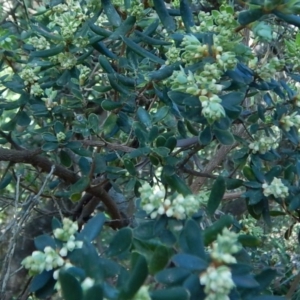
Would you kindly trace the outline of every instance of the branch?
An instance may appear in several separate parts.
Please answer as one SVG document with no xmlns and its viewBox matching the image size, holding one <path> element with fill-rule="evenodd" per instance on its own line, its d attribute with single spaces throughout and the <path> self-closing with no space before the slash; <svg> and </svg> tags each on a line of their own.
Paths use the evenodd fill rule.
<svg viewBox="0 0 300 300">
<path fill-rule="evenodd" d="M 33 166 L 38 167 L 44 172 L 50 173 L 53 164 L 55 167 L 53 174 L 68 183 L 73 184 L 77 182 L 81 177 L 60 165 L 52 163 L 48 158 L 38 155 L 43 151 L 39 149 L 31 151 L 29 150 L 20 150 L 22 151 L 8 149 L 0 147 L 0 161 L 7 161 L 15 163 L 23 163 L 30 164 Z M 101 186 L 97 186 L 93 187 L 88 187 L 85 191 L 98 198 L 100 198 L 107 208 L 109 213 L 113 219 L 120 220 L 121 216 L 117 207 L 115 203 L 107 193 Z M 121 222 L 115 222 L 114 225 L 117 228 L 122 227 Z"/>
</svg>

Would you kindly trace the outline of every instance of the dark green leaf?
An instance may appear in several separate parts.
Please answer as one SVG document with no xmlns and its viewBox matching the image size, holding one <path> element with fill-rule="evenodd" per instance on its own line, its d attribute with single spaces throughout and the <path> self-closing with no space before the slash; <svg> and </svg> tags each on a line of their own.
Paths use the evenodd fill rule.
<svg viewBox="0 0 300 300">
<path fill-rule="evenodd" d="M 191 191 L 187 185 L 178 175 L 175 174 L 171 176 L 164 176 L 164 178 L 168 184 L 169 184 L 171 188 L 175 190 L 179 193 L 185 196 L 191 194 Z"/>
<path fill-rule="evenodd" d="M 230 227 L 233 223 L 234 221 L 231 215 L 223 215 L 220 219 L 212 224 L 212 225 L 205 229 L 203 233 L 204 237 L 204 242 L 205 246 L 207 246 L 212 243 L 216 239 L 218 234 L 221 234 L 222 230 L 226 227 Z"/>
<path fill-rule="evenodd" d="M 171 32 L 175 30 L 176 29 L 176 25 L 174 20 L 169 14 L 164 1 L 162 0 L 153 0 L 154 7 L 156 12 L 159 17 L 161 22 L 168 32 Z"/>
<path fill-rule="evenodd" d="M 225 180 L 222 176 L 219 176 L 215 181 L 212 187 L 210 195 L 207 206 L 207 210 L 210 215 L 213 215 L 221 202 L 224 195 L 226 189 L 226 185 Z"/>
<path fill-rule="evenodd" d="M 34 239 L 34 243 L 37 250 L 44 251 L 45 247 L 49 246 L 54 249 L 56 249 L 56 245 L 54 240 L 50 235 L 44 234 L 39 236 Z"/>
<path fill-rule="evenodd" d="M 137 111 L 137 116 L 141 123 L 145 125 L 147 127 L 151 127 L 152 125 L 151 119 L 149 113 L 144 109 L 145 108 L 139 107 Z"/>
<path fill-rule="evenodd" d="M 170 256 L 170 249 L 167 247 L 163 245 L 158 245 L 160 246 L 157 246 L 149 263 L 149 270 L 150 274 L 154 275 L 155 274 L 159 271 L 163 269 L 167 264 L 169 260 Z"/>
<path fill-rule="evenodd" d="M 101 106 L 104 110 L 109 111 L 113 111 L 111 110 L 117 109 L 121 107 L 122 107 L 123 104 L 122 103 L 109 100 L 105 99 L 107 100 L 104 100 L 101 104 Z"/>
<path fill-rule="evenodd" d="M 93 113 L 88 116 L 88 124 L 89 128 L 91 128 L 96 134 L 99 130 L 100 125 L 99 123 L 99 119 L 97 115 Z"/>
<path fill-rule="evenodd" d="M 238 20 L 241 25 L 247 25 L 260 19 L 264 14 L 264 12 L 262 8 L 258 8 L 260 9 L 253 9 L 240 12 L 238 16 Z"/>
<path fill-rule="evenodd" d="M 199 133 L 199 141 L 201 145 L 208 145 L 212 140 L 213 135 L 212 137 L 211 127 L 210 126 L 206 126 L 204 130 L 200 132 Z"/>
<path fill-rule="evenodd" d="M 118 27 L 120 26 L 122 21 L 121 18 L 118 13 L 114 6 L 111 2 L 110 0 L 101 0 L 102 6 L 109 22 L 110 22 L 110 24 L 116 27 Z"/>
<path fill-rule="evenodd" d="M 192 271 L 196 271 L 200 272 L 203 271 L 208 267 L 208 263 L 204 260 L 199 258 L 199 257 L 188 254 L 186 254 L 180 253 L 182 254 L 177 254 L 172 257 L 172 261 L 177 267 L 181 267 Z"/>
<path fill-rule="evenodd" d="M 43 288 L 49 281 L 53 280 L 53 271 L 44 271 L 41 273 L 34 277 L 30 284 L 29 290 L 31 291 L 29 292 L 35 292 Z"/>
<path fill-rule="evenodd" d="M 132 268 L 130 276 L 126 282 L 122 287 L 120 294 L 119 299 L 126 300 L 132 299 L 133 297 L 143 284 L 146 279 L 148 275 L 148 271 L 147 262 L 144 256 L 137 253 L 133 253 L 132 256 Z"/>
<path fill-rule="evenodd" d="M 132 230 L 129 228 L 122 228 L 116 233 L 109 245 L 108 251 L 108 255 L 111 256 L 116 256 L 121 254 L 130 249 L 132 242 Z"/>
<path fill-rule="evenodd" d="M 136 21 L 136 17 L 134 16 L 129 16 L 109 37 L 109 39 L 114 40 L 116 40 L 123 36 L 125 36 L 133 27 Z"/>
<path fill-rule="evenodd" d="M 124 161 L 124 165 L 127 171 L 128 171 L 130 175 L 135 176 L 136 174 L 136 170 L 134 165 L 131 160 L 125 159 Z"/>
<path fill-rule="evenodd" d="M 85 176 L 85 177 L 80 178 L 78 181 L 71 186 L 71 191 L 74 193 L 80 193 L 84 191 L 89 185 L 90 184 L 90 180 L 89 177 Z"/>
<path fill-rule="evenodd" d="M 70 156 L 67 151 L 61 150 L 59 154 L 60 156 L 60 160 L 61 164 L 68 168 L 72 166 L 72 160 Z"/>
<path fill-rule="evenodd" d="M 167 269 L 161 271 L 155 275 L 155 279 L 160 283 L 168 285 L 177 285 L 184 281 L 191 273 L 192 272 L 183 268 L 176 267 Z"/>
<path fill-rule="evenodd" d="M 31 52 L 30 56 L 33 57 L 37 57 L 46 58 L 57 55 L 58 54 L 64 51 L 65 46 L 63 45 L 58 45 L 58 46 L 48 49 L 44 50 Z"/>
<path fill-rule="evenodd" d="M 16 121 L 19 126 L 23 126 L 25 127 L 29 125 L 31 121 L 31 119 L 25 111 L 21 111 L 17 113 L 16 117 Z"/>
<path fill-rule="evenodd" d="M 222 130 L 214 127 L 213 132 L 220 143 L 224 145 L 231 145 L 233 144 L 235 140 L 233 136 L 230 131 L 226 130 Z"/>
<path fill-rule="evenodd" d="M 53 142 L 47 142 L 43 144 L 41 148 L 42 150 L 48 152 L 46 151 L 51 151 L 56 150 L 59 146 L 60 145 L 56 142 L 57 143 Z"/>
<path fill-rule="evenodd" d="M 88 241 L 92 241 L 98 236 L 102 229 L 106 219 L 105 220 L 105 216 L 103 213 L 99 213 L 87 222 L 84 227 L 82 231 L 81 230 L 81 235 Z"/>
<path fill-rule="evenodd" d="M 83 292 L 80 284 L 77 279 L 66 271 L 63 270 L 59 272 L 59 281 L 61 285 L 62 294 L 64 299 L 67 300 L 82 300 L 83 296 Z"/>
<path fill-rule="evenodd" d="M 169 289 L 159 290 L 153 291 L 151 294 L 151 299 L 154 300 L 188 300 L 190 299 L 190 295 L 188 291 L 185 288 L 181 287 L 174 287 Z"/>
<path fill-rule="evenodd" d="M 130 49 L 137 54 L 154 62 L 162 65 L 166 62 L 164 60 L 160 58 L 148 51 L 143 48 L 134 42 L 130 39 L 125 37 L 122 37 L 123 40 L 129 49 Z"/>
<path fill-rule="evenodd" d="M 97 285 L 94 285 L 86 291 L 85 290 L 84 296 L 84 300 L 103 300 L 103 290 L 101 285 L 99 284 L 95 284 Z"/>
<path fill-rule="evenodd" d="M 206 259 L 206 255 L 205 252 L 203 239 L 202 230 L 199 225 L 196 221 L 192 219 L 188 219 L 186 223 L 182 232 L 182 235 L 185 239 L 186 244 L 188 249 L 187 253 L 190 254 L 197 256 L 203 259 Z"/>
<path fill-rule="evenodd" d="M 13 177 L 12 177 L 11 173 L 7 172 L 9 173 L 6 173 L 4 177 L 1 179 L 0 184 L 0 190 L 6 188 L 10 183 Z"/>
<path fill-rule="evenodd" d="M 89 160 L 84 157 L 80 157 L 78 163 L 78 167 L 79 167 L 82 174 L 85 175 L 89 175 L 91 169 L 91 165 L 89 161 Z"/>
<path fill-rule="evenodd" d="M 234 275 L 233 273 L 232 278 L 234 282 L 237 287 L 250 288 L 255 288 L 259 286 L 259 283 L 254 279 L 252 275 L 249 274 L 245 275 Z"/>
<path fill-rule="evenodd" d="M 245 247 L 259 247 L 261 244 L 261 240 L 255 236 L 246 234 L 240 234 L 238 237 L 238 241 Z"/>
</svg>

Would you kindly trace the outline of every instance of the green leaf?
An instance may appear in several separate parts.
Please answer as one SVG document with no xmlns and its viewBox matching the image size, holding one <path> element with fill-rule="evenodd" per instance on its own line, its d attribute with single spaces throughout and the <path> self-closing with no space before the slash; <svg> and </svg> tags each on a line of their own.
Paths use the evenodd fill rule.
<svg viewBox="0 0 300 300">
<path fill-rule="evenodd" d="M 59 273 L 59 280 L 61 287 L 62 295 L 65 300 L 82 300 L 83 296 L 83 292 L 80 284 L 76 278 L 72 275 L 68 273 L 68 271 L 61 270 Z"/>
<path fill-rule="evenodd" d="M 154 7 L 156 12 L 159 17 L 161 22 L 168 32 L 172 32 L 175 31 L 176 27 L 175 21 L 174 20 L 169 14 L 164 1 L 162 0 L 153 0 Z"/>
<path fill-rule="evenodd" d="M 35 57 L 46 58 L 57 55 L 58 54 L 64 51 L 65 46 L 63 45 L 58 45 L 58 46 L 48 49 L 44 50 L 31 52 L 30 57 Z"/>
<path fill-rule="evenodd" d="M 182 232 L 182 235 L 185 239 L 186 244 L 188 249 L 187 253 L 190 254 L 197 256 L 203 259 L 206 259 L 206 256 L 204 246 L 202 230 L 199 225 L 196 221 L 192 219 L 188 219 L 186 223 Z"/>
<path fill-rule="evenodd" d="M 175 174 L 171 176 L 164 176 L 165 181 L 169 184 L 171 188 L 175 190 L 179 193 L 185 196 L 190 195 L 191 193 L 191 191 L 187 185 L 178 175 Z"/>
<path fill-rule="evenodd" d="M 72 160 L 68 153 L 66 151 L 62 150 L 61 150 L 59 154 L 60 158 L 60 160 L 61 164 L 68 168 L 72 166 Z"/>
<path fill-rule="evenodd" d="M 73 193 L 69 196 L 72 202 L 75 203 L 79 201 L 82 197 L 82 193 L 78 192 L 79 193 Z"/>
<path fill-rule="evenodd" d="M 226 227 L 230 227 L 233 223 L 234 221 L 232 216 L 228 215 L 223 215 L 220 219 L 212 224 L 212 225 L 205 229 L 203 233 L 204 237 L 204 242 L 205 246 L 207 246 L 212 243 L 216 239 L 218 234 L 221 234 L 222 230 Z"/>
<path fill-rule="evenodd" d="M 162 157 L 167 157 L 169 155 L 170 151 L 170 149 L 166 147 L 155 147 L 157 148 L 154 148 L 151 150 L 159 156 Z"/>
<path fill-rule="evenodd" d="M 78 162 L 78 166 L 80 169 L 80 170 L 84 176 L 89 175 L 91 169 L 91 165 L 88 159 L 84 157 L 80 157 L 79 161 Z"/>
<path fill-rule="evenodd" d="M 125 37 L 122 37 L 123 40 L 129 49 L 130 49 L 137 54 L 154 62 L 162 65 L 165 64 L 165 61 L 148 51 L 143 48 L 134 42 L 132 40 Z"/>
<path fill-rule="evenodd" d="M 103 125 L 103 131 L 104 135 L 108 135 L 113 130 L 117 123 L 118 117 L 116 114 L 112 113 L 106 118 L 106 119 Z"/>
<path fill-rule="evenodd" d="M 50 133 L 47 133 L 47 132 L 42 135 L 44 141 L 49 142 L 57 142 L 57 140 L 56 136 Z"/>
<path fill-rule="evenodd" d="M 201 145 L 208 145 L 212 140 L 213 134 L 212 136 L 211 128 L 210 126 L 206 126 L 204 130 L 201 132 L 199 132 L 199 141 Z"/>
<path fill-rule="evenodd" d="M 158 290 L 151 292 L 151 299 L 154 300 L 188 300 L 190 299 L 190 295 L 188 291 L 185 288 L 181 287 L 172 287 L 174 288 L 169 288 L 161 290 Z"/>
<path fill-rule="evenodd" d="M 54 240 L 50 235 L 46 234 L 38 236 L 34 239 L 34 243 L 37 250 L 42 251 L 44 251 L 45 247 L 49 246 L 54 249 L 56 249 L 56 245 Z"/>
<path fill-rule="evenodd" d="M 178 285 L 182 283 L 191 273 L 191 271 L 184 268 L 178 267 L 174 267 L 172 268 L 166 269 L 161 271 L 155 275 L 155 280 L 160 283 L 168 285 Z"/>
<path fill-rule="evenodd" d="M 170 152 L 172 152 L 176 146 L 177 144 L 177 139 L 174 137 L 172 136 L 168 138 L 165 144 L 165 148 L 166 147 L 170 149 Z"/>
<path fill-rule="evenodd" d="M 151 118 L 149 114 L 144 108 L 140 107 L 139 107 L 137 111 L 137 116 L 140 122 L 145 125 L 145 126 L 149 128 L 150 127 L 152 126 Z"/>
<path fill-rule="evenodd" d="M 61 132 L 65 132 L 65 127 L 63 123 L 59 121 L 56 121 L 54 124 L 54 130 L 55 134 L 57 134 Z"/>
<path fill-rule="evenodd" d="M 63 86 L 67 85 L 71 78 L 71 74 L 70 70 L 64 70 L 64 71 L 61 75 L 56 81 L 56 84 L 59 86 Z"/>
<path fill-rule="evenodd" d="M 274 10 L 273 13 L 275 15 L 279 18 L 290 24 L 294 25 L 298 27 L 300 27 L 300 17 L 296 15 L 290 14 L 285 14 L 277 10 Z"/>
<path fill-rule="evenodd" d="M 86 291 L 85 290 L 84 296 L 84 300 L 103 300 L 103 290 L 101 285 L 100 284 L 96 284 L 94 285 Z"/>
<path fill-rule="evenodd" d="M 262 241 L 258 238 L 256 236 L 248 235 L 244 235 L 240 234 L 238 237 L 238 241 L 244 246 L 242 247 L 259 247 L 261 245 Z"/>
<path fill-rule="evenodd" d="M 93 113 L 91 113 L 88 117 L 88 124 L 89 128 L 93 130 L 96 133 L 98 133 L 100 125 L 99 123 L 99 119 L 97 115 Z"/>
<path fill-rule="evenodd" d="M 222 130 L 214 127 L 213 132 L 220 143 L 224 145 L 231 145 L 233 144 L 235 140 L 233 136 L 230 131 L 226 130 Z"/>
<path fill-rule="evenodd" d="M 188 3 L 188 0 L 181 0 L 180 3 L 180 14 L 185 27 L 187 31 L 190 31 L 190 27 L 194 26 L 193 16 L 189 1 Z"/>
<path fill-rule="evenodd" d="M 195 271 L 200 272 L 206 270 L 207 266 L 208 268 L 208 263 L 204 260 L 198 257 L 193 255 L 180 253 L 173 256 L 171 260 L 177 267 L 181 267 L 191 271 Z"/>
<path fill-rule="evenodd" d="M 105 100 L 101 103 L 101 107 L 105 110 L 107 111 L 111 111 L 119 108 L 123 106 L 123 104 L 122 103 L 109 100 L 105 99 L 107 100 Z"/>
<path fill-rule="evenodd" d="M 148 271 L 147 262 L 144 256 L 137 253 L 133 253 L 132 256 L 132 268 L 130 276 L 123 286 L 122 286 L 120 294 L 119 299 L 125 300 L 129 300 L 133 298 L 133 297 L 143 284 L 146 279 L 148 275 Z"/>
<path fill-rule="evenodd" d="M 16 121 L 19 126 L 23 126 L 25 127 L 29 125 L 31 121 L 31 119 L 25 111 L 19 111 L 16 116 Z"/>
<path fill-rule="evenodd" d="M 226 189 L 226 185 L 225 180 L 222 176 L 219 176 L 214 182 L 211 191 L 207 206 L 207 210 L 210 215 L 213 215 L 218 207 L 222 200 Z"/>
<path fill-rule="evenodd" d="M 12 177 L 11 173 L 7 172 L 9 173 L 6 173 L 4 177 L 3 176 L 0 182 L 0 190 L 6 188 L 10 183 L 13 177 Z"/>
<path fill-rule="evenodd" d="M 232 278 L 236 286 L 238 287 L 251 289 L 259 287 L 259 283 L 254 279 L 253 275 L 249 274 L 244 275 L 238 274 L 234 275 L 233 273 Z"/>
<path fill-rule="evenodd" d="M 149 263 L 149 270 L 150 274 L 154 275 L 155 274 L 159 271 L 163 269 L 167 264 L 169 260 L 170 256 L 171 253 L 169 248 L 163 245 L 158 245 L 160 246 L 157 246 Z"/>
<path fill-rule="evenodd" d="M 29 291 L 31 292 L 35 292 L 43 288 L 50 282 L 53 280 L 53 271 L 43 271 L 42 273 L 37 275 L 38 276 L 34 276 L 33 280 L 30 283 Z"/>
<path fill-rule="evenodd" d="M 102 229 L 106 219 L 104 214 L 103 213 L 99 213 L 88 221 L 85 225 L 83 229 L 80 233 L 84 238 L 85 239 L 89 242 L 93 241 L 99 234 L 100 233 Z"/>
<path fill-rule="evenodd" d="M 130 175 L 135 176 L 136 176 L 136 170 L 134 165 L 132 161 L 127 159 L 124 160 L 124 165 L 126 169 L 129 173 Z"/>
<path fill-rule="evenodd" d="M 108 20 L 110 24 L 116 27 L 118 27 L 120 26 L 122 21 L 121 18 L 116 10 L 114 6 L 111 2 L 110 0 L 101 0 L 101 3 Z"/>
<path fill-rule="evenodd" d="M 108 256 L 116 256 L 121 254 L 129 250 L 131 246 L 132 242 L 132 236 L 133 238 L 132 230 L 129 228 L 121 228 L 115 235 L 109 245 L 109 247 L 107 253 Z"/>
<path fill-rule="evenodd" d="M 80 193 L 84 191 L 89 185 L 90 184 L 90 180 L 89 177 L 85 176 L 85 177 L 80 178 L 77 182 L 72 185 L 71 186 L 71 191 L 74 193 Z"/>
<path fill-rule="evenodd" d="M 238 22 L 242 25 L 247 25 L 258 20 L 265 14 L 263 10 L 264 9 L 258 8 L 260 9 L 254 9 L 240 12 L 238 16 Z"/>
<path fill-rule="evenodd" d="M 114 40 L 116 40 L 120 38 L 121 37 L 125 36 L 134 26 L 136 21 L 136 17 L 134 16 L 129 16 L 109 37 L 109 39 Z"/>
<path fill-rule="evenodd" d="M 42 150 L 46 152 L 48 151 L 52 151 L 56 150 L 59 146 L 60 145 L 56 142 L 57 143 L 53 142 L 47 142 L 43 144 L 41 148 Z"/>
</svg>

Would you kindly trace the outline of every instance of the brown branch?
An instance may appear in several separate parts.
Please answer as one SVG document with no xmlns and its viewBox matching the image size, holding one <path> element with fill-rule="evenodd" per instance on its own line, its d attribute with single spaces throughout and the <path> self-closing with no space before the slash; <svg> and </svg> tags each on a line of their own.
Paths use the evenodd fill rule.
<svg viewBox="0 0 300 300">
<path fill-rule="evenodd" d="M 23 163 L 30 164 L 35 167 L 39 167 L 42 171 L 48 173 L 51 171 L 51 168 L 54 164 L 55 168 L 53 174 L 63 180 L 67 183 L 73 184 L 77 182 L 80 178 L 78 175 L 67 169 L 57 164 L 55 164 L 47 158 L 43 156 L 39 155 L 42 151 L 41 149 L 31 151 L 29 150 L 20 150 L 22 151 L 8 149 L 0 147 L 0 161 L 7 161 L 15 163 Z M 113 219 L 119 220 L 122 219 L 119 211 L 115 203 L 107 193 L 101 186 L 97 186 L 93 187 L 87 187 L 86 192 L 91 194 L 97 198 L 100 198 L 107 208 L 109 213 Z M 116 222 L 112 224 L 117 228 L 122 227 L 122 222 Z"/>
</svg>

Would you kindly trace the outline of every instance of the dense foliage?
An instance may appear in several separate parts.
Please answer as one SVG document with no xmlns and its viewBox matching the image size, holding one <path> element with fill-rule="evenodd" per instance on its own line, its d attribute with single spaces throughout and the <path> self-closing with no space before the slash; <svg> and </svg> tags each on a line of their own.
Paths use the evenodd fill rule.
<svg viewBox="0 0 300 300">
<path fill-rule="evenodd" d="M 69 0 L 52 0 L 45 4 L 20 2 L 6 13 L 5 2 L 2 7 L 0 35 L 0 100 L 1 126 L 0 132 L 1 192 L 2 252 L 1 299 L 8 295 L 32 299 L 64 299 L 68 300 L 117 299 L 153 300 L 218 299 L 270 300 L 299 297 L 297 266 L 293 261 L 299 240 L 295 231 L 300 219 L 300 156 L 298 151 L 300 123 L 300 64 L 297 57 L 300 49 L 299 16 L 300 2 L 295 0 L 237 1 L 174 1 L 167 3 L 162 0 L 87 1 Z M 29 271 L 30 279 L 27 285 L 15 287 L 10 283 L 14 259 L 21 247 L 20 236 L 38 225 L 38 214 L 46 215 L 47 229 L 34 240 L 36 250 L 21 257 L 21 265 Z M 272 237 L 281 241 L 295 238 L 290 245 L 281 245 L 270 238 L 273 227 L 279 232 Z M 223 207 L 231 199 L 239 199 L 233 203 L 233 215 L 224 212 Z M 234 214 L 235 208 L 244 206 L 243 216 Z"/>
</svg>

